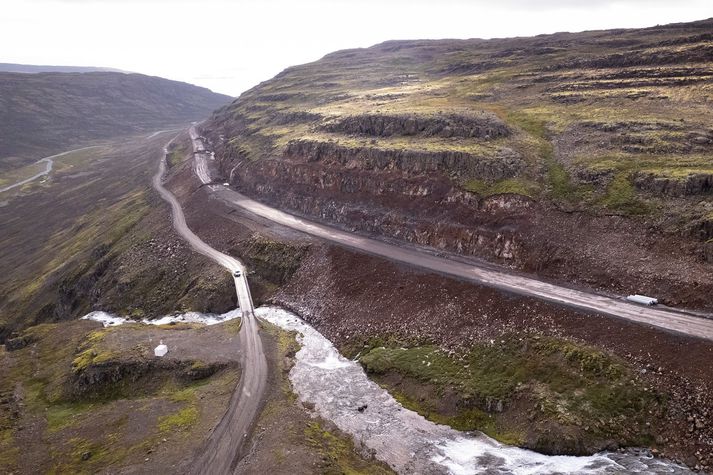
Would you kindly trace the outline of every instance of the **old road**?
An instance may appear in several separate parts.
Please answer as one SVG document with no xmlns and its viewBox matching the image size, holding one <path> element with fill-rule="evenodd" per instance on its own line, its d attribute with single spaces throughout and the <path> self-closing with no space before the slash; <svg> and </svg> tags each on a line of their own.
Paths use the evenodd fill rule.
<svg viewBox="0 0 713 475">
<path fill-rule="evenodd" d="M 713 319 L 704 318 L 670 309 L 646 307 L 629 303 L 623 300 L 560 286 L 485 265 L 479 266 L 473 263 L 466 263 L 438 256 L 411 247 L 402 247 L 312 222 L 308 220 L 286 213 L 253 200 L 221 184 L 212 183 L 208 174 L 207 157 L 213 157 L 209 152 L 196 153 L 196 174 L 215 196 L 231 206 L 241 208 L 265 219 L 337 244 L 396 261 L 515 293 L 538 298 L 564 305 L 628 320 L 699 338 L 713 340 Z M 206 151 L 202 140 L 192 127 L 191 132 L 195 150 Z"/>
<path fill-rule="evenodd" d="M 7 186 L 0 188 L 0 193 L 4 192 L 23 185 L 43 176 L 49 175 L 53 168 L 53 159 L 54 159 L 76 152 L 93 148 L 97 148 L 99 146 L 89 146 L 64 152 L 40 159 L 34 164 L 39 164 L 45 161 L 45 170 L 38 173 L 28 178 Z"/>
<path fill-rule="evenodd" d="M 223 475 L 232 473 L 246 449 L 247 440 L 258 412 L 266 386 L 267 364 L 258 332 L 253 305 L 244 267 L 241 262 L 210 247 L 188 228 L 183 211 L 175 196 L 163 186 L 163 177 L 165 173 L 167 145 L 156 174 L 153 178 L 153 186 L 160 193 L 161 197 L 171 205 L 174 229 L 198 252 L 210 258 L 230 271 L 233 276 L 239 304 L 242 314 L 241 328 L 238 337 L 240 355 L 241 375 L 239 382 L 231 397 L 228 408 L 222 419 L 209 435 L 204 445 L 194 458 L 190 473 L 199 474 Z M 240 271 L 239 276 L 235 276 L 235 271 Z"/>
</svg>

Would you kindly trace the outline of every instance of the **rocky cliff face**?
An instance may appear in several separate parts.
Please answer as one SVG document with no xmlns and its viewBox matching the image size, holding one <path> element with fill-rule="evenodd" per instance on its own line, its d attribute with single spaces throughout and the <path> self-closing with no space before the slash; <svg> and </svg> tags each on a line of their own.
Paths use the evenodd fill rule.
<svg viewBox="0 0 713 475">
<path fill-rule="evenodd" d="M 495 114 L 484 114 L 478 115 L 450 115 L 435 117 L 423 117 L 415 114 L 407 115 L 381 115 L 375 114 L 351 116 L 336 120 L 323 126 L 324 129 L 330 132 L 337 132 L 349 134 L 360 134 L 372 136 L 385 137 L 394 135 L 409 136 L 422 135 L 430 137 L 436 136 L 445 138 L 458 137 L 492 139 L 509 135 L 512 131 Z"/>
<path fill-rule="evenodd" d="M 105 397 L 113 392 L 117 391 L 117 387 L 140 383 L 144 386 L 157 386 L 172 378 L 183 383 L 189 383 L 208 378 L 229 365 L 222 363 L 205 364 L 199 361 L 180 361 L 168 359 L 146 359 L 123 357 L 116 356 L 106 361 L 91 364 L 86 367 L 75 370 L 69 378 L 68 391 L 70 397 L 76 399 Z"/>
<path fill-rule="evenodd" d="M 366 49 L 336 52 L 314 63 L 293 67 L 249 91 L 206 121 L 203 132 L 211 143 L 224 176 L 239 190 L 284 210 L 381 237 L 487 259 L 562 280 L 623 292 L 646 290 L 674 301 L 702 305 L 703 295 L 695 296 L 713 274 L 707 249 L 713 150 L 710 99 L 705 93 L 713 75 L 713 65 L 706 59 L 713 22 L 707 21 L 638 30 L 560 34 L 529 38 L 489 40 L 389 42 Z"/>
<path fill-rule="evenodd" d="M 531 199 L 516 195 L 501 195 L 482 199 L 474 194 L 455 189 L 447 178 L 435 176 L 426 179 L 397 173 L 387 176 L 373 170 L 323 167 L 320 163 L 279 160 L 265 160 L 235 169 L 232 180 L 240 189 L 280 208 L 340 225 L 346 228 L 403 240 L 410 243 L 472 255 L 512 261 L 518 254 L 516 218 L 535 206 Z"/>
<path fill-rule="evenodd" d="M 348 169 L 398 171 L 411 175 L 438 173 L 449 173 L 462 177 L 496 181 L 517 176 L 525 167 L 525 163 L 515 151 L 507 148 L 500 149 L 494 157 L 478 156 L 470 153 L 451 151 L 428 152 L 413 150 L 386 150 L 373 147 L 345 147 L 332 142 L 325 142 L 302 140 L 290 141 L 283 155 L 285 159 L 301 162 L 321 162 L 324 167 L 336 165 Z"/>
<path fill-rule="evenodd" d="M 664 177 L 659 177 L 652 174 L 640 174 L 635 175 L 633 182 L 638 189 L 660 195 L 673 196 L 675 197 L 708 194 L 713 193 L 713 174 L 692 174 L 683 179 L 676 179 Z"/>
</svg>

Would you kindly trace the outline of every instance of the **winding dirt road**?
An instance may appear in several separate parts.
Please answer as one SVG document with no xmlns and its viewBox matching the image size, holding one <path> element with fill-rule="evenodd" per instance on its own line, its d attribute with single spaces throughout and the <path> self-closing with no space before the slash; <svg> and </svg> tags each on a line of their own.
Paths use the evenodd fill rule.
<svg viewBox="0 0 713 475">
<path fill-rule="evenodd" d="M 502 270 L 492 265 L 467 263 L 433 255 L 415 248 L 402 247 L 312 222 L 257 202 L 225 186 L 211 182 L 205 157 L 209 153 L 197 153 L 195 169 L 198 176 L 214 195 L 229 205 L 243 209 L 268 220 L 331 242 L 396 261 L 515 293 L 539 298 L 564 305 L 604 314 L 684 334 L 689 336 L 713 340 L 713 319 L 701 317 L 667 308 L 655 308 L 632 304 L 623 300 L 560 286 Z M 192 128 L 194 147 L 201 140 Z M 197 149 L 206 150 L 201 143 Z"/>
<path fill-rule="evenodd" d="M 68 151 L 40 159 L 34 164 L 39 164 L 45 161 L 45 170 L 38 173 L 28 178 L 7 186 L 0 188 L 0 193 L 4 192 L 23 185 L 43 176 L 49 175 L 53 168 L 53 159 L 55 159 L 68 154 L 97 147 L 99 146 L 90 146 L 88 147 L 84 147 Z"/>
<path fill-rule="evenodd" d="M 238 337 L 240 356 L 241 376 L 238 384 L 231 397 L 228 409 L 218 424 L 209 435 L 204 445 L 194 458 L 190 473 L 218 475 L 230 474 L 244 454 L 246 443 L 261 404 L 266 385 L 267 371 L 267 364 L 260 339 L 251 296 L 243 264 L 238 260 L 220 252 L 211 247 L 191 231 L 187 225 L 183 211 L 175 196 L 163 186 L 163 177 L 165 173 L 167 149 L 171 142 L 166 146 L 156 174 L 153 178 L 153 185 L 163 199 L 171 205 L 174 229 L 198 252 L 213 260 L 230 271 L 233 276 L 240 309 L 242 314 L 241 328 Z M 239 278 L 234 275 L 235 271 L 240 271 Z"/>
</svg>

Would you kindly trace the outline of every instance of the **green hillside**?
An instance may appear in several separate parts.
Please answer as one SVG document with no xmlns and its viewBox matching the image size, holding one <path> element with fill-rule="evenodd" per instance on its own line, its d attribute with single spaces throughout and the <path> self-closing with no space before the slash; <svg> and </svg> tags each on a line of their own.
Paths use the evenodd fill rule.
<svg viewBox="0 0 713 475">
<path fill-rule="evenodd" d="M 526 38 L 482 40 L 390 41 L 369 48 L 334 52 L 313 63 L 289 68 L 215 113 L 203 132 L 211 139 L 226 177 L 248 194 L 288 210 L 361 231 L 487 259 L 572 282 L 624 292 L 651 292 L 675 304 L 711 306 L 704 294 L 709 291 L 713 245 L 713 20 L 640 29 L 563 33 Z"/>
</svg>

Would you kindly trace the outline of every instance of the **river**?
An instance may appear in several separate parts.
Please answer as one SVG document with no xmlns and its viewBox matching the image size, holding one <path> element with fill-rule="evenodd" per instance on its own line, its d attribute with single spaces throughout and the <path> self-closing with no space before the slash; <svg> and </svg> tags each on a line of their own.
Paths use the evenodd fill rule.
<svg viewBox="0 0 713 475">
<path fill-rule="evenodd" d="M 465 433 L 429 421 L 415 412 L 405 409 L 385 390 L 369 379 L 358 362 L 345 359 L 324 336 L 294 314 L 276 307 L 259 307 L 255 312 L 257 317 L 287 330 L 296 332 L 301 348 L 296 354 L 295 363 L 288 376 L 300 400 L 314 406 L 314 411 L 321 417 L 330 421 L 354 439 L 355 445 L 365 452 L 386 463 L 399 473 L 471 475 L 469 474 L 508 474 L 519 475 L 542 474 L 691 474 L 690 470 L 666 460 L 653 457 L 647 450 L 602 453 L 591 456 L 548 456 L 531 451 L 501 444 L 481 433 Z M 239 317 L 239 310 L 217 316 L 194 313 L 168 317 L 143 323 L 198 322 L 213 324 Z M 128 322 L 128 320 L 101 312 L 94 312 L 83 318 L 100 321 L 107 325 L 115 325 Z"/>
</svg>

